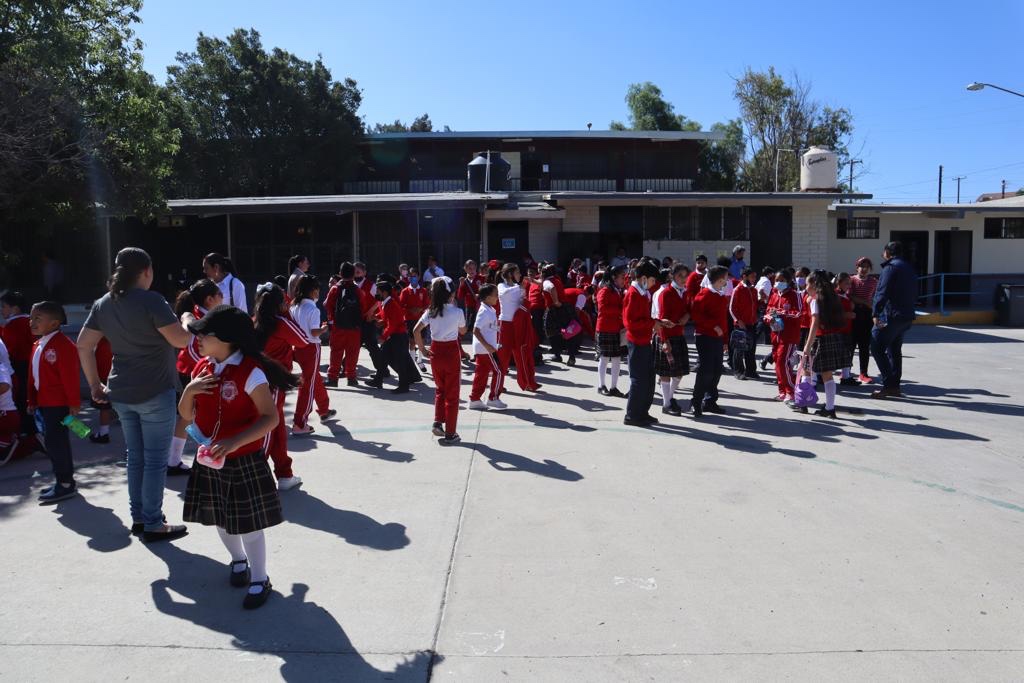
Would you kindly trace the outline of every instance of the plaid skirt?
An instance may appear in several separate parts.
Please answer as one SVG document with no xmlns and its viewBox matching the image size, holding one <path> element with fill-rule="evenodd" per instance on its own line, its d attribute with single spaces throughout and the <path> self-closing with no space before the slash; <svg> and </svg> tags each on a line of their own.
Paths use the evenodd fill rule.
<svg viewBox="0 0 1024 683">
<path fill-rule="evenodd" d="M 282 509 L 275 480 L 268 465 L 265 453 L 261 450 L 255 453 L 227 459 L 222 469 L 218 470 L 196 463 L 191 469 L 184 500 L 184 521 L 220 527 L 230 534 L 246 534 L 279 524 L 283 521 Z"/>
<path fill-rule="evenodd" d="M 597 350 L 600 357 L 615 358 L 617 357 L 625 359 L 627 356 L 627 350 L 626 346 L 620 344 L 620 332 L 597 332 Z"/>
<path fill-rule="evenodd" d="M 656 338 L 654 342 L 655 375 L 661 377 L 681 377 L 690 373 L 688 347 L 685 336 L 669 337 L 671 356 L 671 363 L 668 355 L 663 351 L 661 340 Z"/>
<path fill-rule="evenodd" d="M 812 371 L 817 373 L 834 371 L 847 366 L 849 357 L 847 336 L 843 334 L 827 334 L 816 338 L 811 350 L 813 356 Z"/>
</svg>

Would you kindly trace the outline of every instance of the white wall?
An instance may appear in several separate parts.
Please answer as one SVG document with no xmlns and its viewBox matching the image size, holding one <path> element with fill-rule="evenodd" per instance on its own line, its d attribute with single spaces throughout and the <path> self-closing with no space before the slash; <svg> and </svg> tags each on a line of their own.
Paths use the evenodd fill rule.
<svg viewBox="0 0 1024 683">
<path fill-rule="evenodd" d="M 528 234 L 529 250 L 535 261 L 549 260 L 554 261 L 558 255 L 558 234 L 562 229 L 562 219 L 530 219 L 529 223 Z"/>
<path fill-rule="evenodd" d="M 731 258 L 732 250 L 736 245 L 736 241 L 713 241 L 709 242 L 697 241 L 666 240 L 662 241 L 643 241 L 643 255 L 661 259 L 668 256 L 692 267 L 696 256 L 700 254 L 707 256 L 711 265 L 715 265 L 718 256 L 727 256 Z M 748 246 L 747 259 L 749 263 L 751 255 Z M 749 241 L 743 243 L 749 246 Z"/>
<path fill-rule="evenodd" d="M 802 266 L 817 267 L 826 262 L 828 245 L 827 240 L 828 217 L 827 212 L 828 202 L 793 202 L 792 215 L 792 265 L 798 267 Z"/>
<path fill-rule="evenodd" d="M 565 207 L 567 211 L 563 220 L 563 229 L 567 232 L 599 232 L 600 218 L 599 205 L 584 205 L 570 204 Z"/>
</svg>

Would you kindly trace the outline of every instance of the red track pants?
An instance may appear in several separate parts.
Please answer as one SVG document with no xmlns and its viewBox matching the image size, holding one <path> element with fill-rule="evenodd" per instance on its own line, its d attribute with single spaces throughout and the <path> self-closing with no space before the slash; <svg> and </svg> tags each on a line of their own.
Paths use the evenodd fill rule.
<svg viewBox="0 0 1024 683">
<path fill-rule="evenodd" d="M 498 359 L 502 375 L 506 375 L 510 366 L 510 359 L 514 357 L 517 373 L 516 378 L 520 389 L 528 390 L 537 386 L 535 374 L 535 367 L 533 359 L 533 339 L 534 335 L 531 318 L 528 312 L 520 308 L 516 313 L 513 321 L 502 321 L 499 335 L 500 347 L 498 353 Z"/>
<path fill-rule="evenodd" d="M 433 341 L 430 347 L 430 356 L 431 370 L 435 386 L 434 421 L 443 423 L 446 435 L 455 434 L 459 408 L 461 376 L 461 349 L 458 341 Z"/>
<path fill-rule="evenodd" d="M 274 473 L 277 480 L 293 477 L 292 466 L 292 460 L 288 454 L 287 449 L 288 432 L 284 417 L 285 393 L 275 388 L 272 392 L 272 397 L 276 405 L 279 420 L 277 426 L 265 437 L 263 446 L 265 453 L 272 461 L 274 465 Z"/>
<path fill-rule="evenodd" d="M 305 426 L 312 411 L 314 400 L 319 414 L 325 414 L 330 408 L 328 395 L 319 370 L 321 355 L 321 345 L 318 341 L 295 351 L 295 360 L 299 365 L 301 370 L 302 384 L 299 389 L 294 419 L 294 425 L 301 427 Z"/>
<path fill-rule="evenodd" d="M 773 347 L 774 367 L 780 394 L 785 394 L 792 398 L 794 394 L 793 375 L 790 366 L 790 360 L 796 344 L 788 343 L 773 343 Z"/>
<path fill-rule="evenodd" d="M 361 343 L 361 329 L 340 329 L 336 328 L 331 331 L 330 338 L 330 359 L 327 376 L 331 380 L 337 380 L 344 366 L 344 376 L 349 380 L 356 379 L 357 364 Z"/>
<path fill-rule="evenodd" d="M 481 399 L 490 378 L 490 387 L 489 400 L 495 400 L 499 398 L 503 384 L 504 374 L 499 363 L 494 354 L 485 353 L 475 355 L 475 372 L 470 395 L 470 401 Z"/>
</svg>

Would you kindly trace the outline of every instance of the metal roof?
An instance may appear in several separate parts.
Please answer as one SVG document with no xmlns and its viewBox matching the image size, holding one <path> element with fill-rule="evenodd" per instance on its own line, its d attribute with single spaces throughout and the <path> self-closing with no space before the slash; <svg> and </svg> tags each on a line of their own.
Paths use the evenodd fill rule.
<svg viewBox="0 0 1024 683">
<path fill-rule="evenodd" d="M 244 197 L 201 199 L 174 199 L 167 202 L 172 214 L 235 214 L 281 212 L 316 212 L 401 209 L 413 209 L 419 206 L 434 208 L 480 208 L 489 203 L 507 201 L 509 194 L 501 193 L 482 194 L 463 192 L 442 193 L 365 194 L 264 197 Z"/>
<path fill-rule="evenodd" d="M 501 139 L 507 142 L 517 141 L 526 142 L 536 139 L 615 139 L 665 141 L 698 140 L 707 141 L 724 139 L 724 133 L 708 131 L 658 131 L 567 130 L 563 131 L 484 131 L 408 132 L 377 133 L 367 134 L 366 139 L 370 142 L 378 141 L 415 139 L 428 140 L 461 139 Z"/>
<path fill-rule="evenodd" d="M 781 192 L 777 193 L 767 192 L 578 192 L 569 191 L 565 192 L 551 192 L 543 195 L 544 200 L 565 201 L 599 200 L 603 203 L 607 201 L 648 201 L 652 200 L 675 201 L 719 201 L 724 199 L 761 201 L 768 200 L 800 201 L 809 200 L 868 199 L 873 196 L 869 194 L 850 194 L 839 192 Z"/>
<path fill-rule="evenodd" d="M 962 217 L 966 212 L 985 213 L 1024 213 L 1024 203 L 1019 203 L 990 201 L 988 202 L 939 204 L 935 203 L 907 204 L 836 203 L 829 206 L 829 211 L 851 214 L 856 212 L 865 213 L 922 213 L 952 215 Z"/>
</svg>

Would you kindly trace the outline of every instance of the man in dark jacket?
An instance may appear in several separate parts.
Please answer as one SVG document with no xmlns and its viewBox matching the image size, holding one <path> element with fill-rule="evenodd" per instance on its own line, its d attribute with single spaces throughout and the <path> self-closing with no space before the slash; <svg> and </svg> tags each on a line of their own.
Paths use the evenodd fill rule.
<svg viewBox="0 0 1024 683">
<path fill-rule="evenodd" d="M 905 333 L 913 323 L 918 290 L 917 277 L 913 267 L 902 257 L 903 249 L 901 242 L 890 242 L 884 249 L 881 276 L 874 296 L 872 313 L 874 324 L 872 332 L 871 351 L 878 367 L 883 385 L 881 389 L 872 393 L 873 398 L 901 397 L 900 385 L 902 374 L 902 345 Z"/>
</svg>

